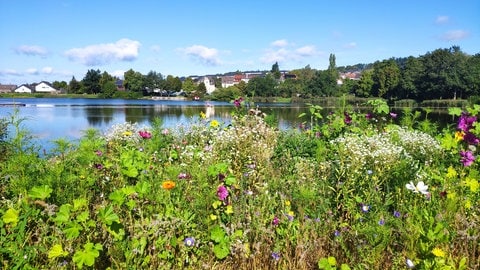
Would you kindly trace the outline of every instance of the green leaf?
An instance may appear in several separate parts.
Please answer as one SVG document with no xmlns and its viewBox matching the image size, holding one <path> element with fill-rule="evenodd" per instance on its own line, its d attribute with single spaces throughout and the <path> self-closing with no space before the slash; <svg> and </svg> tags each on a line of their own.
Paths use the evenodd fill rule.
<svg viewBox="0 0 480 270">
<path fill-rule="evenodd" d="M 125 197 L 125 193 L 121 190 L 116 190 L 111 193 L 110 192 L 109 198 L 112 202 L 120 206 L 124 203 Z"/>
<path fill-rule="evenodd" d="M 349 264 L 342 264 L 340 270 L 351 270 L 351 268 L 347 265 Z"/>
<path fill-rule="evenodd" d="M 59 257 L 63 257 L 68 255 L 68 252 L 63 250 L 63 248 L 61 244 L 56 244 L 49 250 L 48 254 L 48 258 L 50 259 L 54 259 Z"/>
<path fill-rule="evenodd" d="M 68 224 L 68 225 L 63 231 L 65 234 L 68 240 L 74 239 L 75 238 L 79 236 L 82 229 L 82 228 L 79 224 L 72 222 Z"/>
<path fill-rule="evenodd" d="M 451 115 L 456 116 L 460 116 L 462 112 L 462 109 L 457 107 L 450 107 L 452 108 L 448 108 L 448 114 Z"/>
<path fill-rule="evenodd" d="M 136 191 L 134 186 L 126 186 L 122 188 L 122 192 L 127 196 L 129 196 L 135 193 Z"/>
<path fill-rule="evenodd" d="M 319 269 L 331 269 L 330 265 L 327 258 L 322 258 L 318 261 L 318 265 Z"/>
<path fill-rule="evenodd" d="M 236 184 L 236 180 L 235 176 L 229 176 L 225 178 L 225 184 L 228 186 L 232 186 L 230 185 Z"/>
<path fill-rule="evenodd" d="M 151 187 L 151 184 L 145 181 L 141 181 L 136 184 L 135 189 L 137 193 L 142 195 L 146 194 L 150 191 Z"/>
<path fill-rule="evenodd" d="M 332 256 L 329 256 L 327 260 L 330 266 L 336 266 L 337 262 L 336 263 L 336 258 Z"/>
<path fill-rule="evenodd" d="M 4 213 L 3 218 L 3 222 L 6 224 L 11 224 L 15 227 L 18 222 L 19 211 L 12 208 L 10 208 Z"/>
<path fill-rule="evenodd" d="M 81 213 L 77 215 L 76 220 L 80 222 L 84 222 L 88 220 L 89 218 L 89 213 L 88 211 L 85 211 L 81 212 Z"/>
<path fill-rule="evenodd" d="M 49 197 L 53 190 L 47 185 L 43 185 L 45 186 L 36 186 L 32 188 L 28 194 L 28 195 L 30 198 L 43 200 Z"/>
<path fill-rule="evenodd" d="M 109 226 L 114 222 L 120 223 L 120 220 L 118 215 L 114 213 L 112 205 L 110 205 L 107 207 L 101 208 L 98 212 L 99 219 L 105 224 Z"/>
<path fill-rule="evenodd" d="M 89 266 L 93 266 L 95 262 L 95 259 L 100 255 L 99 251 L 103 249 L 102 245 L 98 243 L 94 245 L 94 244 L 89 242 L 84 245 L 84 249 L 76 251 L 73 257 L 73 260 L 81 270 L 83 267 L 83 265 Z"/>
<path fill-rule="evenodd" d="M 87 206 L 88 204 L 87 199 L 83 198 L 79 198 L 81 199 L 74 199 L 73 202 L 73 207 L 74 211 L 76 211 L 82 208 Z"/>
<path fill-rule="evenodd" d="M 228 256 L 229 252 L 229 249 L 226 243 L 221 243 L 214 246 L 213 251 L 215 255 L 218 259 L 223 259 Z"/>
<path fill-rule="evenodd" d="M 225 242 L 225 236 L 226 238 L 225 232 L 220 226 L 216 225 L 212 230 L 211 232 L 210 239 L 217 243 Z"/>
<path fill-rule="evenodd" d="M 135 167 L 131 166 L 127 167 L 129 168 L 124 168 L 121 170 L 122 174 L 124 174 L 126 176 L 134 178 L 138 176 L 139 172 L 138 171 Z"/>
<path fill-rule="evenodd" d="M 72 206 L 69 204 L 63 204 L 65 205 L 61 205 L 58 212 L 53 220 L 55 222 L 59 225 L 68 222 L 70 219 L 70 213 Z"/>
</svg>

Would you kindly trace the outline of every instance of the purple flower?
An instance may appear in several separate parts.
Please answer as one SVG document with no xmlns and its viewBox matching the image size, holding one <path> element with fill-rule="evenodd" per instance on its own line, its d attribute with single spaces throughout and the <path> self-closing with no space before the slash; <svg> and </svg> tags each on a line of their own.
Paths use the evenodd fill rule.
<svg viewBox="0 0 480 270">
<path fill-rule="evenodd" d="M 344 123 L 348 125 L 349 124 L 351 124 L 352 120 L 352 119 L 348 113 L 346 111 L 344 114 L 345 119 L 344 117 Z"/>
<path fill-rule="evenodd" d="M 280 258 L 280 254 L 276 252 L 272 252 L 272 258 L 276 261 L 278 261 Z"/>
<path fill-rule="evenodd" d="M 279 224 L 279 218 L 275 216 L 272 221 L 272 224 L 275 226 Z"/>
<path fill-rule="evenodd" d="M 238 108 L 240 107 L 243 100 L 243 98 L 241 97 L 239 98 L 234 100 L 234 106 Z"/>
<path fill-rule="evenodd" d="M 365 116 L 366 119 L 369 120 L 373 118 L 373 114 L 369 113 L 368 112 Z"/>
<path fill-rule="evenodd" d="M 382 226 L 385 224 L 385 221 L 382 217 L 378 222 L 379 225 Z"/>
<path fill-rule="evenodd" d="M 337 230 L 335 230 L 334 235 L 335 237 L 339 237 L 340 236 L 340 232 Z"/>
<path fill-rule="evenodd" d="M 186 179 L 190 177 L 187 173 L 179 173 L 178 175 L 178 179 Z"/>
<path fill-rule="evenodd" d="M 100 170 L 103 169 L 103 165 L 101 164 L 94 164 L 94 166 L 95 168 Z"/>
<path fill-rule="evenodd" d="M 218 187 L 217 191 L 217 195 L 219 199 L 219 200 L 223 201 L 228 197 L 229 193 L 226 187 L 222 185 Z"/>
<path fill-rule="evenodd" d="M 465 132 L 465 136 L 464 134 L 463 139 L 467 144 L 475 145 L 478 145 L 480 141 L 473 133 L 469 132 Z"/>
<path fill-rule="evenodd" d="M 467 132 L 473 127 L 473 123 L 477 120 L 476 116 L 470 116 L 466 113 L 462 113 L 458 123 L 457 128 L 465 132 Z"/>
<path fill-rule="evenodd" d="M 393 214 L 394 216 L 394 217 L 398 218 L 402 215 L 401 214 L 400 212 L 395 210 Z"/>
<path fill-rule="evenodd" d="M 104 153 L 100 150 L 98 150 L 95 152 L 97 156 L 102 156 L 103 154 Z"/>
<path fill-rule="evenodd" d="M 397 116 L 397 114 L 392 112 L 390 112 L 390 116 L 395 119 Z"/>
<path fill-rule="evenodd" d="M 188 237 L 186 238 L 185 238 L 184 242 L 185 246 L 191 247 L 194 246 L 195 242 L 195 239 L 192 237 Z"/>
<path fill-rule="evenodd" d="M 475 157 L 471 151 L 460 151 L 461 161 L 465 167 L 469 166 L 475 161 Z"/>
</svg>

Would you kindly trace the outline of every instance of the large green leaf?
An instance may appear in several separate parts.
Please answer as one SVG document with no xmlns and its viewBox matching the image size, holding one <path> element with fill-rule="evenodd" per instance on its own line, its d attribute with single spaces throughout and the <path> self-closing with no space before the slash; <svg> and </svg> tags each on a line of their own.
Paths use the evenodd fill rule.
<svg viewBox="0 0 480 270">
<path fill-rule="evenodd" d="M 100 255 L 99 251 L 103 249 L 102 245 L 98 243 L 94 245 L 94 244 L 89 242 L 84 245 L 84 249 L 76 251 L 73 257 L 73 261 L 76 263 L 80 270 L 81 269 L 82 269 L 84 265 L 89 266 L 93 266 L 95 262 L 95 259 Z"/>
<path fill-rule="evenodd" d="M 50 197 L 51 194 L 53 190 L 47 185 L 43 185 L 45 186 L 36 186 L 32 188 L 28 194 L 28 195 L 30 198 L 43 200 L 49 197 Z"/>
<path fill-rule="evenodd" d="M 18 222 L 19 211 L 12 208 L 10 208 L 4 213 L 3 218 L 3 222 L 6 224 L 11 224 L 15 227 Z"/>
<path fill-rule="evenodd" d="M 109 206 L 101 208 L 98 212 L 99 219 L 105 224 L 109 226 L 114 222 L 119 223 L 120 223 L 120 220 L 118 215 L 114 213 L 112 205 L 109 205 Z"/>
</svg>

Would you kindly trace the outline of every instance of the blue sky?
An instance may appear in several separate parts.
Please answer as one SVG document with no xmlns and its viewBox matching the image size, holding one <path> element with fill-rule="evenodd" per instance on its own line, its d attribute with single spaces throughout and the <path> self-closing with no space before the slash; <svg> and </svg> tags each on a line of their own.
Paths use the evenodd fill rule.
<svg viewBox="0 0 480 270">
<path fill-rule="evenodd" d="M 121 1 L 115 0 L 0 0 L 0 84 L 18 84 L 62 80 L 69 82 L 73 76 L 80 81 L 89 69 L 104 71 L 120 77 L 129 68 L 145 74 L 152 70 L 165 75 L 184 76 L 223 73 L 231 71 L 269 70 L 276 61 L 282 71 L 301 68 L 308 65 L 315 69 L 327 69 L 329 54 L 335 54 L 337 66 L 371 63 L 393 57 L 419 56 L 437 49 L 459 46 L 463 52 L 471 55 L 480 53 L 480 0 L 469 0 L 339 1 L 302 0 L 292 1 L 246 0 L 242 1 L 212 0 L 197 1 L 158 0 Z"/>
</svg>

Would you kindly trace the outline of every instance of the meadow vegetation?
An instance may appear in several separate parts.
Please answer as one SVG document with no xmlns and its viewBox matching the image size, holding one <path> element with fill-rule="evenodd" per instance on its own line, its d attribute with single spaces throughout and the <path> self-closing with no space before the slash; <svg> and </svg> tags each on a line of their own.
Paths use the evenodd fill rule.
<svg viewBox="0 0 480 270">
<path fill-rule="evenodd" d="M 158 118 L 150 127 L 129 123 L 112 126 L 104 135 L 94 129 L 88 129 L 78 143 L 58 139 L 52 152 L 39 156 L 39 147 L 31 143 L 30 134 L 23 127 L 23 121 L 14 114 L 0 120 L 0 268 L 5 269 L 408 269 L 480 269 L 480 218 L 479 173 L 476 148 L 479 142 L 480 126 L 476 124 L 480 106 L 449 109 L 456 122 L 441 130 L 427 118 L 419 119 L 420 115 L 406 110 L 400 120 L 383 100 L 372 100 L 364 105 L 371 109 L 367 114 L 354 111 L 349 106 L 340 104 L 338 111 L 323 118 L 320 105 L 310 105 L 310 111 L 299 116 L 306 120 L 300 127 L 279 131 L 274 117 L 246 108 L 244 99 L 236 99 L 231 123 L 227 124 L 199 115 L 188 124 L 166 129 Z"/>
</svg>

